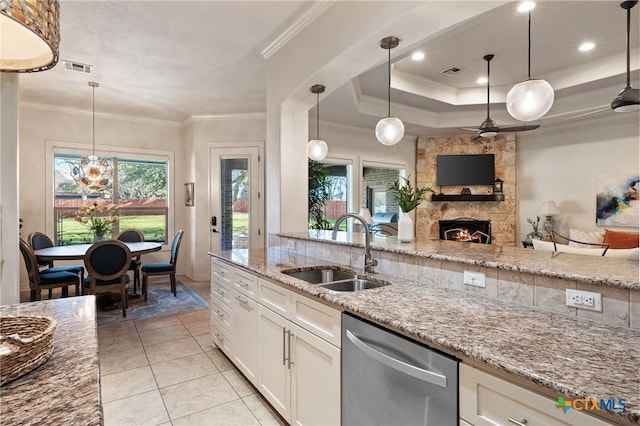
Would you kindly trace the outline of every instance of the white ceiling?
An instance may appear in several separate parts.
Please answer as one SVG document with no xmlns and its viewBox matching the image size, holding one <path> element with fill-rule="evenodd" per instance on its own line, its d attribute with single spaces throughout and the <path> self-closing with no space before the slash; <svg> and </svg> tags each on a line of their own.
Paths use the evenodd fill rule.
<svg viewBox="0 0 640 426">
<path fill-rule="evenodd" d="M 302 1 L 126 1 L 63 1 L 61 5 L 61 58 L 94 65 L 96 70 L 92 76 L 63 70 L 61 64 L 46 72 L 20 75 L 20 94 L 22 102 L 53 105 L 82 110 L 91 109 L 90 79 L 101 83 L 96 92 L 96 110 L 103 113 L 127 115 L 182 122 L 192 116 L 265 112 L 266 62 L 261 53 L 285 31 L 321 7 L 320 2 Z M 515 124 L 503 105 L 506 94 L 512 85 L 527 78 L 527 14 L 517 12 L 518 1 L 506 4 L 442 32 L 416 46 L 401 46 L 393 51 L 392 113 L 405 121 L 408 134 L 442 134 L 461 126 L 478 126 L 485 117 L 486 86 L 476 84 L 475 80 L 486 73 L 485 53 L 496 54 L 491 66 L 491 115 L 500 125 Z M 606 107 L 625 84 L 626 13 L 616 1 L 541 1 L 532 12 L 532 77 L 546 78 L 557 92 L 554 107 L 541 122 L 546 125 L 561 122 L 569 117 Z M 381 115 L 386 115 L 387 51 L 380 49 L 380 65 L 368 71 L 321 99 L 321 120 L 373 128 Z M 639 17 L 640 5 L 632 9 L 632 85 L 638 88 Z M 578 45 L 587 39 L 597 44 L 594 50 L 586 53 L 577 52 Z M 414 62 L 408 56 L 417 49 L 427 54 L 422 62 Z M 454 65 L 463 71 L 447 77 L 440 72 Z"/>
</svg>

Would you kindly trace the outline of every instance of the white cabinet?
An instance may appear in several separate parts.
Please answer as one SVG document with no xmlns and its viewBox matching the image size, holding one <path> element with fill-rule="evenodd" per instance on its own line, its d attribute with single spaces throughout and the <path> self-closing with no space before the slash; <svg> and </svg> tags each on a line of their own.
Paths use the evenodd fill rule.
<svg viewBox="0 0 640 426">
<path fill-rule="evenodd" d="M 341 357 L 340 349 L 292 323 L 291 328 L 291 352 L 290 356 L 292 364 L 291 371 L 292 375 L 291 394 L 292 416 L 292 424 L 307 425 L 339 425 L 341 420 L 341 395 L 340 391 Z"/>
<path fill-rule="evenodd" d="M 258 303 L 242 294 L 236 292 L 232 303 L 233 321 L 234 325 L 233 330 L 234 336 L 233 340 L 232 359 L 234 363 L 238 368 L 252 384 L 256 385 L 257 378 L 258 358 Z"/>
<path fill-rule="evenodd" d="M 289 424 L 312 425 L 340 425 L 341 329 L 341 315 L 340 311 L 256 276 L 243 269 L 232 266 L 212 257 L 211 269 L 212 299 L 211 311 L 213 340 Z"/>
<path fill-rule="evenodd" d="M 287 328 L 291 322 L 263 306 L 258 305 L 258 332 L 259 340 L 258 345 L 260 355 L 258 361 L 258 389 L 265 398 L 287 422 L 291 420 L 291 384 L 290 373 L 287 356 L 290 349 L 290 344 Z"/>
<path fill-rule="evenodd" d="M 459 371 L 459 384 L 460 417 L 466 422 L 476 426 L 489 425 L 507 425 L 514 426 L 520 424 L 531 426 L 542 425 L 546 426 L 561 425 L 608 425 L 604 421 L 592 416 L 571 409 L 566 413 L 555 406 L 556 402 L 552 399 L 538 394 L 479 370 L 464 364 L 460 364 Z"/>
</svg>

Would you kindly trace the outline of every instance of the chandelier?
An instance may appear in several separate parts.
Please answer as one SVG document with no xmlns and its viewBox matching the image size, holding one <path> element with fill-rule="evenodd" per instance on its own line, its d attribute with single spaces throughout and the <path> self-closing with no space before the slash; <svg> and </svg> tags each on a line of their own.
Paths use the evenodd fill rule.
<svg viewBox="0 0 640 426">
<path fill-rule="evenodd" d="M 111 162 L 106 159 L 99 159 L 95 153 L 95 88 L 100 85 L 94 81 L 87 84 L 92 88 L 93 101 L 92 99 L 92 154 L 87 156 L 83 156 L 77 166 L 73 168 L 73 173 L 77 178 L 84 193 L 99 193 L 105 191 L 111 181 L 113 171 Z"/>
</svg>

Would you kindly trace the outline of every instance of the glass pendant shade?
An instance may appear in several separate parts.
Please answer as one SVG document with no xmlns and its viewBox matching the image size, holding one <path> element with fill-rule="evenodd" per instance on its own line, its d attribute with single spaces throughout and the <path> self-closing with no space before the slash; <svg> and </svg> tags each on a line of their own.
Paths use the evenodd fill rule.
<svg viewBox="0 0 640 426">
<path fill-rule="evenodd" d="M 321 161 L 327 156 L 328 152 L 328 145 L 324 140 L 320 139 L 311 139 L 307 144 L 307 156 L 311 159 L 315 161 Z"/>
<path fill-rule="evenodd" d="M 6 0 L 0 2 L 0 70 L 6 72 L 34 72 L 47 70 L 55 66 L 58 61 L 60 36 L 59 31 L 59 2 L 55 0 L 40 1 L 32 0 Z"/>
<path fill-rule="evenodd" d="M 554 101 L 554 91 L 551 85 L 543 79 L 529 79 L 517 84 L 511 88 L 506 99 L 506 108 L 511 116 L 521 121 L 531 121 L 539 119 L 549 111 Z"/>
<path fill-rule="evenodd" d="M 385 117 L 387 118 L 380 119 L 375 128 L 376 139 L 381 143 L 389 146 L 394 145 L 401 141 L 404 135 L 404 124 L 399 118 L 393 117 Z"/>
</svg>

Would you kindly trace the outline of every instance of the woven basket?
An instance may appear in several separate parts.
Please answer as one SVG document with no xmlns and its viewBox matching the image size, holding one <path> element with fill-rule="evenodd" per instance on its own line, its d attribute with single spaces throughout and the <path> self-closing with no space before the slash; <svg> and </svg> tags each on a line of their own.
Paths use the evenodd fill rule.
<svg viewBox="0 0 640 426">
<path fill-rule="evenodd" d="M 0 387 L 28 373 L 43 364 L 51 357 L 53 350 L 53 337 L 57 322 L 53 318 L 41 316 L 9 316 L 0 318 Z"/>
</svg>

